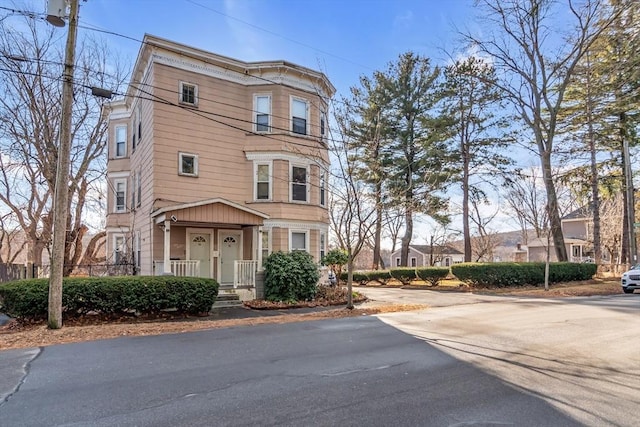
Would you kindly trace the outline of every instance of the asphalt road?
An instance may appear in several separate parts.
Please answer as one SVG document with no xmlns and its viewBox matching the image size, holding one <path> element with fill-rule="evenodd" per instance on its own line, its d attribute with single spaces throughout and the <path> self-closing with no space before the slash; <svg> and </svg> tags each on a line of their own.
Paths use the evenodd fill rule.
<svg viewBox="0 0 640 427">
<path fill-rule="evenodd" d="M 639 425 L 640 370 L 629 361 L 638 360 L 640 299 L 630 295 L 619 298 L 578 299 L 566 302 L 501 298 L 437 307 L 418 312 L 288 324 L 242 327 L 162 336 L 132 337 L 23 350 L 0 351 L 0 426 L 124 426 L 259 425 L 476 426 L 515 425 L 520 426 Z M 410 294 L 416 298 L 436 300 L 437 296 Z"/>
<path fill-rule="evenodd" d="M 429 344 L 462 362 L 469 363 L 516 389 L 541 398 L 572 418 L 586 425 L 640 426 L 640 294 L 556 299 L 537 299 L 494 297 L 414 291 L 395 292 L 387 289 L 371 289 L 364 292 L 378 301 L 397 302 L 413 301 L 428 304 L 432 307 L 426 311 L 388 314 L 378 317 L 383 321 Z"/>
</svg>

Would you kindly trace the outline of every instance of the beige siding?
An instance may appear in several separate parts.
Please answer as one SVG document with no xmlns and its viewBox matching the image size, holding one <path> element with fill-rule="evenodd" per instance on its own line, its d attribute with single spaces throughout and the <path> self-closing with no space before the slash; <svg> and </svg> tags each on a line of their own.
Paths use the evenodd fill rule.
<svg viewBox="0 0 640 427">
<path fill-rule="evenodd" d="M 107 215 L 107 226 L 129 230 L 132 236 L 139 231 L 141 238 L 141 274 L 151 274 L 154 260 L 163 260 L 164 233 L 155 220 L 157 209 L 216 198 L 225 199 L 267 215 L 272 222 L 303 224 L 309 231 L 309 251 L 318 258 L 319 229 L 326 229 L 329 223 L 328 208 L 319 205 L 319 161 L 327 166 L 329 160 L 327 148 L 319 139 L 319 108 L 327 107 L 316 91 L 316 86 L 330 95 L 335 91 L 320 73 L 281 62 L 260 64 L 235 62 L 229 58 L 221 60 L 213 54 L 157 40 L 144 45 L 133 75 L 133 81 L 143 83 L 130 86 L 126 106 L 122 103 L 117 105 L 119 119 L 110 121 L 110 141 L 108 149 L 108 172 L 127 172 L 127 213 Z M 204 227 L 214 231 L 214 243 L 217 247 L 217 227 L 227 223 L 237 227 L 263 225 L 262 217 L 221 203 L 165 212 L 167 218 L 174 214 L 179 222 L 172 225 L 170 257 L 183 259 L 187 256 L 185 227 Z M 246 158 L 253 153 L 257 159 L 266 154 L 272 165 L 272 199 L 268 201 L 254 201 L 254 162 Z M 290 160 L 309 166 L 309 199 L 306 203 L 290 202 Z M 255 94 L 268 94 L 271 98 L 271 133 L 255 135 L 253 106 Z M 309 109 L 308 124 L 309 135 L 302 136 L 291 134 L 291 95 L 307 100 Z M 292 84 L 247 84 L 251 76 L 273 71 L 287 75 L 286 80 L 296 79 L 307 80 L 309 89 L 305 91 Z M 197 155 L 198 159 L 198 177 L 179 176 L 179 156 L 180 152 Z M 115 125 L 127 125 L 127 158 L 114 159 Z M 289 232 L 287 228 L 274 227 L 271 231 L 271 250 L 289 250 Z M 197 104 L 195 108 L 180 104 L 180 81 L 197 85 Z M 243 228 L 243 257 L 249 260 L 253 255 L 253 227 Z M 136 149 L 132 151 L 132 135 L 137 129 L 136 117 L 138 102 L 141 106 L 142 137 L 137 139 Z M 130 206 L 132 193 L 137 191 L 134 178 L 139 172 L 141 180 L 141 204 Z M 171 66 L 156 61 L 160 57 L 168 58 L 173 55 L 176 60 Z M 220 73 L 207 74 L 203 69 L 220 66 Z M 114 196 L 110 194 L 107 207 L 112 213 Z M 153 94 L 138 93 L 135 86 L 146 88 Z M 184 66 L 187 62 L 198 65 L 194 67 Z M 212 266 L 215 272 L 217 262 L 214 258 Z M 232 69 L 241 73 L 232 76 Z"/>
<path fill-rule="evenodd" d="M 190 222 L 210 223 L 231 224 L 256 225 L 262 224 L 262 218 L 247 212 L 241 211 L 230 206 L 218 203 L 178 210 L 168 213 L 168 216 L 175 215 L 179 221 Z"/>
</svg>

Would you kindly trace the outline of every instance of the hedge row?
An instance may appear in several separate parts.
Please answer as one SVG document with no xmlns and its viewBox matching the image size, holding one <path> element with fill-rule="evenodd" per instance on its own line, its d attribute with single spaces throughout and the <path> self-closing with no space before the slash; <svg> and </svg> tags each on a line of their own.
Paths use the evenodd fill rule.
<svg viewBox="0 0 640 427">
<path fill-rule="evenodd" d="M 531 285 L 537 286 L 544 283 L 545 262 L 531 263 L 504 263 L 467 263 L 452 265 L 451 270 L 454 276 L 466 283 L 478 287 L 507 287 Z M 596 272 L 597 265 L 589 263 L 550 263 L 549 274 L 549 283 L 586 280 L 591 279 Z"/>
<path fill-rule="evenodd" d="M 62 293 L 63 315 L 70 317 L 95 312 L 107 315 L 120 315 L 129 313 L 156 314 L 163 310 L 174 309 L 179 313 L 194 314 L 208 312 L 216 299 L 218 291 L 218 283 L 212 279 L 189 277 L 161 276 L 124 276 L 115 277 L 64 278 Z M 30 279 L 6 283 L 0 286 L 0 304 L 4 312 L 14 317 L 31 318 L 46 318 L 48 309 L 48 279 Z"/>
<path fill-rule="evenodd" d="M 388 270 L 358 271 L 353 273 L 353 281 L 361 285 L 365 285 L 370 282 L 376 282 L 382 285 L 386 285 L 392 278 L 400 281 L 403 285 L 407 285 L 416 280 L 422 280 L 429 283 L 432 286 L 437 286 L 442 279 L 446 278 L 450 271 L 448 267 L 420 267 L 418 268 L 395 268 Z M 347 273 L 342 273 L 341 278 L 343 282 L 347 282 Z"/>
</svg>

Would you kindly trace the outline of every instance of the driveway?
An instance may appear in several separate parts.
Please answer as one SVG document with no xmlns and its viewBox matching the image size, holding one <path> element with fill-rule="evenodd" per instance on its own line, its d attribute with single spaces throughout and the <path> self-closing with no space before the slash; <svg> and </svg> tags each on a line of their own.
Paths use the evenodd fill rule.
<svg viewBox="0 0 640 427">
<path fill-rule="evenodd" d="M 542 398 L 563 412 L 587 425 L 640 425 L 638 410 L 640 401 L 640 294 L 550 299 L 482 296 L 396 289 L 360 289 L 368 296 L 378 301 L 428 304 L 431 308 L 418 312 L 392 313 L 377 316 L 384 322 L 428 343 L 460 361 L 467 362 L 517 389 Z"/>
</svg>

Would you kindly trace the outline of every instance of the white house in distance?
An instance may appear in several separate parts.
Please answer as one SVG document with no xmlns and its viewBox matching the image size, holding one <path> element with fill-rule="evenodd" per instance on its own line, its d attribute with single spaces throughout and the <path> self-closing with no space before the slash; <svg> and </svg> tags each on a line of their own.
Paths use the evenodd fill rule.
<svg viewBox="0 0 640 427">
<path fill-rule="evenodd" d="M 455 264 L 464 262 L 464 254 L 458 250 L 448 245 L 441 246 L 437 245 L 432 246 L 428 245 L 409 245 L 409 252 L 407 264 L 408 267 L 427 267 L 431 265 L 431 261 L 433 258 L 433 266 L 439 266 L 448 267 Z M 391 253 L 391 268 L 399 267 L 401 258 L 401 248 Z"/>
</svg>

